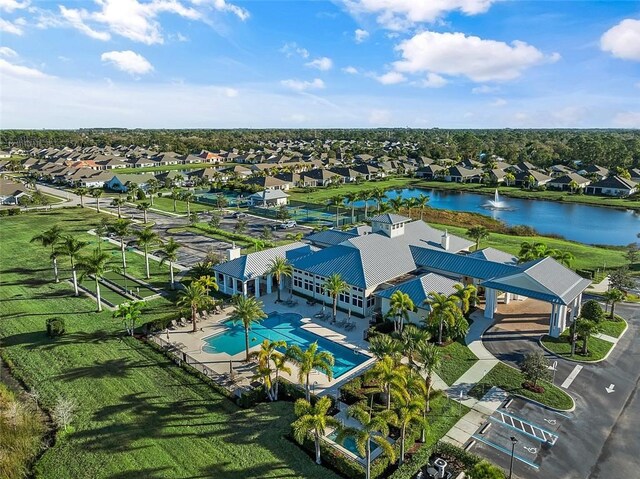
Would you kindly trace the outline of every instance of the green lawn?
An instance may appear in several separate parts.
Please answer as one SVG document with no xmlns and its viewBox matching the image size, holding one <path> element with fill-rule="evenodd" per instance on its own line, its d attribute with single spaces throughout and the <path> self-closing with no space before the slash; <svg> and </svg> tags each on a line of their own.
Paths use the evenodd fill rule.
<svg viewBox="0 0 640 479">
<path fill-rule="evenodd" d="M 65 229 L 82 231 L 98 220 L 96 213 L 75 209 L 67 211 L 24 215 L 3 219 L 0 237 L 3 246 L 0 267 L 0 337 L 2 357 L 13 365 L 14 373 L 29 386 L 38 389 L 43 404 L 49 408 L 59 396 L 74 398 L 78 406 L 73 432 L 60 439 L 40 458 L 35 467 L 37 477 L 47 479 L 97 479 L 216 477 L 221 478 L 295 477 L 331 479 L 337 477 L 326 469 L 315 466 L 308 456 L 283 438 L 292 419 L 292 405 L 287 403 L 265 404 L 251 410 L 242 410 L 144 344 L 122 335 L 122 325 L 111 318 L 111 311 L 94 314 L 95 304 L 90 298 L 72 296 L 72 286 L 64 282 L 52 283 L 47 251 L 27 241 L 36 231 L 59 223 Z M 173 306 L 163 298 L 147 302 L 144 319 L 149 320 L 173 314 Z M 44 334 L 45 319 L 52 316 L 65 317 L 67 334 L 53 341 Z"/>
<path fill-rule="evenodd" d="M 609 320 L 600 322 L 600 326 L 602 329 L 601 333 L 609 336 L 616 337 L 616 338 L 621 336 L 626 327 L 626 321 L 607 321 Z"/>
<path fill-rule="evenodd" d="M 622 249 L 612 249 L 586 245 L 575 242 L 539 236 L 515 236 L 497 233 L 490 233 L 489 237 L 480 243 L 480 248 L 491 247 L 516 255 L 520 252 L 521 242 L 542 242 L 552 248 L 571 252 L 575 258 L 571 265 L 571 269 L 602 269 L 605 264 L 607 268 L 614 268 L 629 264 Z M 430 224 L 434 227 L 442 230 L 446 229 L 451 233 L 465 237 L 468 228 L 464 227 L 435 224 Z"/>
<path fill-rule="evenodd" d="M 603 359 L 613 346 L 613 343 L 594 337 L 588 338 L 588 349 L 589 353 L 586 357 L 582 352 L 582 345 L 583 341 L 579 340 L 576 344 L 576 354 L 571 358 L 571 345 L 568 339 L 571 330 L 567 330 L 561 334 L 559 338 L 553 338 L 547 335 L 543 336 L 542 341 L 543 345 L 548 349 L 559 356 L 572 359 L 578 361 L 585 361 L 589 362 Z"/>
<path fill-rule="evenodd" d="M 174 213 L 173 204 L 173 200 L 169 197 L 165 197 L 166 193 L 163 193 L 163 197 L 154 197 L 154 205 L 152 208 L 167 212 Z M 190 212 L 200 212 L 213 210 L 215 207 L 212 205 L 207 205 L 191 202 L 190 207 Z M 187 203 L 183 201 L 179 200 L 176 203 L 176 214 L 187 214 Z"/>
<path fill-rule="evenodd" d="M 468 347 L 459 342 L 455 341 L 440 348 L 442 353 L 442 360 L 440 369 L 435 372 L 442 378 L 446 384 L 450 386 L 468 370 L 474 364 L 479 360 Z"/>
<path fill-rule="evenodd" d="M 417 186 L 415 178 L 398 177 L 374 181 L 370 181 L 357 184 L 340 184 L 340 186 L 315 188 L 308 193 L 300 189 L 296 188 L 289 191 L 290 196 L 290 200 L 294 200 L 322 204 L 326 204 L 329 199 L 334 196 L 339 195 L 343 196 L 349 193 L 372 189 L 377 188 L 385 190 Z"/>
<path fill-rule="evenodd" d="M 120 173 L 132 173 L 155 172 L 162 172 L 175 170 L 201 169 L 210 167 L 233 166 L 238 163 L 229 163 L 218 164 L 204 163 L 183 164 L 173 165 L 169 165 L 149 167 L 139 168 L 134 167 L 118 169 L 117 172 Z"/>
<path fill-rule="evenodd" d="M 477 399 L 481 399 L 491 387 L 496 386 L 503 389 L 508 393 L 521 395 L 556 409 L 567 410 L 573 407 L 574 403 L 571 397 L 564 392 L 559 388 L 547 382 L 540 383 L 545 389 L 544 393 L 540 394 L 530 391 L 522 387 L 524 379 L 519 371 L 503 363 L 499 363 L 491 369 L 487 375 L 470 390 L 469 394 Z"/>
</svg>

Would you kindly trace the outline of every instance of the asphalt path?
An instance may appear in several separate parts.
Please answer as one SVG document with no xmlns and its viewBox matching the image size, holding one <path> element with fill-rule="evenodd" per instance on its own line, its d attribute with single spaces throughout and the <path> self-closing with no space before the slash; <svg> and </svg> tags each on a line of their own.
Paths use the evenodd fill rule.
<svg viewBox="0 0 640 479">
<path fill-rule="evenodd" d="M 570 414 L 570 419 L 563 421 L 558 431 L 561 438 L 541 461 L 539 470 L 534 473 L 531 469 L 516 466 L 514 470 L 521 478 L 612 479 L 627 479 L 640 477 L 640 400 L 637 393 L 640 380 L 640 343 L 637 338 L 640 331 L 640 306 L 628 304 L 621 304 L 616 307 L 616 313 L 628 320 L 629 328 L 605 361 L 594 364 L 572 362 L 544 352 L 550 362 L 558 361 L 554 384 L 561 386 L 579 363 L 582 367 L 571 384 L 565 389 L 576 401 L 576 410 Z M 521 337 L 511 334 L 498 334 L 489 330 L 483 338 L 485 346 L 499 359 L 516 366 L 528 351 L 542 351 L 535 338 Z"/>
</svg>

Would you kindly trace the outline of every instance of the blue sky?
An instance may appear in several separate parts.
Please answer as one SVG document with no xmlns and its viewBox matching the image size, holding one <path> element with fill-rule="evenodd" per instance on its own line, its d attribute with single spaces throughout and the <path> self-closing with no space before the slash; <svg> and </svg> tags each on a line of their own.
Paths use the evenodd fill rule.
<svg viewBox="0 0 640 479">
<path fill-rule="evenodd" d="M 63 0 L 56 1 L 0 0 L 0 126 L 4 128 L 67 128 L 109 126 L 150 128 L 387 127 L 495 128 L 614 127 L 640 128 L 640 2 L 627 1 L 576 1 L 420 0 L 250 1 L 212 0 Z"/>
</svg>

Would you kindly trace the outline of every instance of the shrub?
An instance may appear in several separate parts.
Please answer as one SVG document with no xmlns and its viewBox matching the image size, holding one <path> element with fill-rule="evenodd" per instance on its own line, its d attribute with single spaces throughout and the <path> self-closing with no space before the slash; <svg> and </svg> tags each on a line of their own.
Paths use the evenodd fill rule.
<svg viewBox="0 0 640 479">
<path fill-rule="evenodd" d="M 498 467 L 488 462 L 483 460 L 476 464 L 469 472 L 469 479 L 504 479 L 504 474 L 502 470 Z"/>
<path fill-rule="evenodd" d="M 11 208 L 7 210 L 8 212 L 8 216 L 16 216 L 21 214 L 21 210 L 18 208 Z"/>
<path fill-rule="evenodd" d="M 595 300 L 589 300 L 582 306 L 581 313 L 581 317 L 588 320 L 599 322 L 603 320 L 605 316 L 605 314 L 600 304 Z"/>
<path fill-rule="evenodd" d="M 65 332 L 65 322 L 63 318 L 57 317 L 53 317 L 46 320 L 46 329 L 48 337 L 53 337 L 62 336 Z"/>
</svg>

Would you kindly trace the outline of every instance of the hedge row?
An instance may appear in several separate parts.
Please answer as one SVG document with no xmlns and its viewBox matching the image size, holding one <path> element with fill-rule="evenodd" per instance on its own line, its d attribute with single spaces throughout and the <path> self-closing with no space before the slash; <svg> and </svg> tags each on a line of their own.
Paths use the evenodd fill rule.
<svg viewBox="0 0 640 479">
<path fill-rule="evenodd" d="M 203 223 L 197 223 L 195 227 L 203 231 L 218 235 L 230 240 L 234 241 L 240 241 L 245 242 L 249 244 L 253 244 L 256 240 L 256 238 L 249 235 L 230 232 L 219 228 L 215 228 L 210 226 Z M 270 241 L 261 240 L 265 247 L 270 248 L 274 247 L 277 245 Z"/>
</svg>

